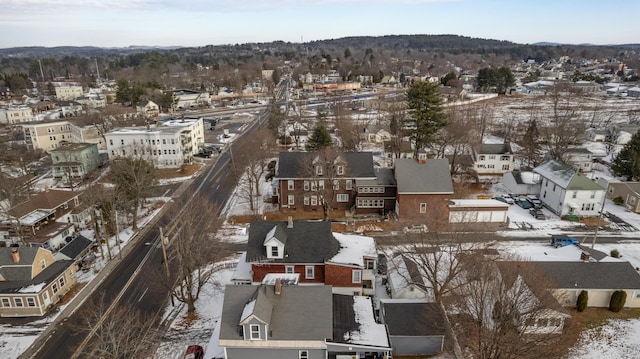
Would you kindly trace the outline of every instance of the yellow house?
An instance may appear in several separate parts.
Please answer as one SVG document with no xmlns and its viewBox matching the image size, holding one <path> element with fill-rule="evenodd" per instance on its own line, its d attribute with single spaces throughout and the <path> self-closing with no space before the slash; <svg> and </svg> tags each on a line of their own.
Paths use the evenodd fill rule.
<svg viewBox="0 0 640 359">
<path fill-rule="evenodd" d="M 35 247 L 1 247 L 0 252 L 0 317 L 16 317 L 39 316 L 46 314 L 49 308 L 60 300 L 77 282 L 75 263 L 71 260 L 56 260 L 51 252 L 43 248 Z"/>
</svg>

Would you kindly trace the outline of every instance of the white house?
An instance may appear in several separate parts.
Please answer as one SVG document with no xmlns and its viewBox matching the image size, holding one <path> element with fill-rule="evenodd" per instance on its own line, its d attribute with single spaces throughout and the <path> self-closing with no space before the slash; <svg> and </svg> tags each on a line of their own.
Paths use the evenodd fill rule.
<svg viewBox="0 0 640 359">
<path fill-rule="evenodd" d="M 35 120 L 33 113 L 33 110 L 29 107 L 23 106 L 21 107 L 12 107 L 4 108 L 0 109 L 0 123 L 9 124 L 9 125 L 27 122 L 31 122 Z"/>
<path fill-rule="evenodd" d="M 539 197 L 545 206 L 559 216 L 571 215 L 584 216 L 597 216 L 603 204 L 605 193 L 605 189 L 570 166 L 561 163 L 554 160 L 550 160 L 533 169 L 533 171 L 541 176 Z"/>
<path fill-rule="evenodd" d="M 410 258 L 401 254 L 391 258 L 388 262 L 388 286 L 391 298 L 398 299 L 432 299 L 433 294 L 427 291 L 427 287 L 424 281 L 423 276 L 415 262 Z"/>
<path fill-rule="evenodd" d="M 562 157 L 564 162 L 572 166 L 579 171 L 584 173 L 592 171 L 593 159 L 593 153 L 586 148 L 582 147 L 577 147 L 575 148 L 570 148 L 566 150 Z"/>
<path fill-rule="evenodd" d="M 109 159 L 131 156 L 139 158 L 144 158 L 151 161 L 159 168 L 178 168 L 184 163 L 189 163 L 193 155 L 199 152 L 201 146 L 204 142 L 204 127 L 202 118 L 184 118 L 182 119 L 171 119 L 163 121 L 159 121 L 154 125 L 148 125 L 144 127 L 138 127 L 116 128 L 105 134 Z"/>
<path fill-rule="evenodd" d="M 503 144 L 481 144 L 473 147 L 472 157 L 474 164 L 474 169 L 479 176 L 484 176 L 501 175 L 507 172 L 514 170 L 515 164 L 515 159 L 510 143 L 505 143 Z"/>
<path fill-rule="evenodd" d="M 56 86 L 55 88 L 56 98 L 59 100 L 74 100 L 82 96 L 83 96 L 83 90 L 82 86 L 70 85 L 65 86 Z"/>
</svg>

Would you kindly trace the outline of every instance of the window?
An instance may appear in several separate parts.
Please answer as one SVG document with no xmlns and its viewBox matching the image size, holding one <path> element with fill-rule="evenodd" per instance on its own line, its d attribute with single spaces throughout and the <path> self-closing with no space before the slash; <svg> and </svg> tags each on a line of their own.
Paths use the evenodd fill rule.
<svg viewBox="0 0 640 359">
<path fill-rule="evenodd" d="M 288 180 L 287 183 L 287 189 L 290 190 L 294 190 L 294 180 Z"/>
<path fill-rule="evenodd" d="M 124 145 L 124 139 L 121 139 L 120 143 L 121 141 L 121 145 Z"/>
<path fill-rule="evenodd" d="M 43 259 L 40 261 L 40 265 L 41 269 L 44 269 L 46 267 L 46 263 L 45 259 Z"/>
<path fill-rule="evenodd" d="M 590 198 L 594 199 L 592 198 L 595 198 L 596 192 L 594 191 L 592 191 L 590 197 Z"/>
<path fill-rule="evenodd" d="M 352 190 L 352 180 L 348 179 L 347 181 L 346 179 L 346 182 L 345 186 L 346 190 Z"/>
<path fill-rule="evenodd" d="M 342 166 L 337 166 L 337 174 L 339 175 L 343 175 L 344 173 L 344 167 Z"/>
<path fill-rule="evenodd" d="M 310 185 L 309 186 L 309 181 L 307 180 L 305 180 L 303 184 L 303 187 L 304 191 L 309 191 Z"/>
<path fill-rule="evenodd" d="M 300 352 L 299 350 L 299 359 L 309 359 L 309 352 L 305 350 L 301 350 Z"/>
<path fill-rule="evenodd" d="M 577 196 L 577 191 L 573 191 L 572 195 L 572 199 L 573 197 L 575 199 Z"/>
<path fill-rule="evenodd" d="M 254 340 L 255 339 L 260 339 L 260 330 L 259 325 L 255 324 L 251 324 L 250 327 L 250 339 Z"/>
<path fill-rule="evenodd" d="M 53 293 L 56 293 L 58 291 L 58 287 L 56 282 L 54 282 L 52 286 Z"/>
<path fill-rule="evenodd" d="M 23 302 L 22 298 L 14 298 L 14 302 L 16 307 L 23 307 Z"/>
<path fill-rule="evenodd" d="M 427 204 L 425 203 L 420 203 L 420 213 L 426 213 L 427 208 Z"/>
<path fill-rule="evenodd" d="M 303 201 L 304 199 L 304 205 L 307 206 L 309 205 L 310 201 L 310 200 L 309 196 L 304 196 Z"/>
<path fill-rule="evenodd" d="M 552 191 L 554 191 L 554 193 L 556 189 L 556 185 L 554 183 Z"/>
<path fill-rule="evenodd" d="M 309 279 L 313 279 L 314 277 L 314 266 L 305 266 L 305 278 Z"/>
<path fill-rule="evenodd" d="M 175 139 L 171 139 L 171 144 L 175 144 Z"/>
<path fill-rule="evenodd" d="M 490 160 L 495 160 L 496 158 L 496 156 L 495 155 L 491 155 L 487 158 Z"/>
<path fill-rule="evenodd" d="M 27 304 L 27 306 L 30 307 L 35 307 L 35 301 L 33 297 L 28 297 L 26 298 Z"/>
<path fill-rule="evenodd" d="M 323 175 L 323 170 L 322 166 L 316 166 L 316 175 Z"/>
<path fill-rule="evenodd" d="M 479 159 L 480 161 L 484 161 L 485 160 L 485 156 L 483 155 L 481 155 L 480 157 L 479 155 Z"/>
<path fill-rule="evenodd" d="M 1 300 L 3 308 L 4 307 L 11 307 L 9 298 L 3 298 Z"/>
<path fill-rule="evenodd" d="M 277 246 L 271 246 L 271 256 L 276 257 L 280 256 L 279 255 L 279 251 Z"/>
<path fill-rule="evenodd" d="M 317 196 L 311 196 L 311 205 L 313 206 L 317 206 L 318 204 L 318 200 Z"/>
<path fill-rule="evenodd" d="M 162 139 L 162 144 L 166 144 L 166 139 Z"/>
<path fill-rule="evenodd" d="M 545 182 L 545 187 L 549 186 L 548 185 L 548 179 L 546 179 Z"/>
<path fill-rule="evenodd" d="M 339 180 L 334 180 L 333 183 L 333 189 L 335 190 L 339 190 L 339 186 L 340 188 L 339 183 L 340 183 Z"/>
<path fill-rule="evenodd" d="M 362 280 L 361 275 L 362 274 L 361 270 L 352 270 L 352 283 L 361 283 Z"/>
<path fill-rule="evenodd" d="M 504 170 L 508 171 L 510 169 L 510 165 L 506 164 L 502 166 L 502 170 Z"/>
<path fill-rule="evenodd" d="M 294 195 L 288 195 L 288 205 L 291 206 L 295 205 L 295 199 Z"/>
<path fill-rule="evenodd" d="M 324 180 L 319 180 L 318 183 L 318 188 L 319 190 L 323 190 L 325 189 L 325 185 Z"/>
<path fill-rule="evenodd" d="M 285 266 L 285 273 L 289 274 L 293 274 L 294 272 L 294 266 L 292 265 L 289 265 Z"/>
<path fill-rule="evenodd" d="M 337 202 L 348 202 L 349 198 L 349 195 L 347 194 L 337 194 Z"/>
<path fill-rule="evenodd" d="M 501 161 L 510 161 L 510 156 L 501 156 Z"/>
<path fill-rule="evenodd" d="M 547 191 L 545 190 L 543 194 L 543 198 L 546 198 Z"/>
</svg>

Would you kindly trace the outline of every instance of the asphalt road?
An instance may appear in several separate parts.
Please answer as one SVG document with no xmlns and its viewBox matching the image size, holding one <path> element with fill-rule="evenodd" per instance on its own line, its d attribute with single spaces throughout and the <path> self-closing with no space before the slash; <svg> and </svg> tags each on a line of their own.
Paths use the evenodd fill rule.
<svg viewBox="0 0 640 359">
<path fill-rule="evenodd" d="M 164 273 L 164 265 L 162 259 L 162 252 L 159 245 L 159 226 L 166 227 L 171 222 L 174 211 L 168 210 L 159 218 L 157 223 L 147 225 L 127 247 L 127 252 L 122 259 L 113 259 L 118 262 L 115 268 L 89 296 L 82 307 L 86 307 L 92 303 L 100 303 L 111 304 L 117 296 L 118 302 L 127 306 L 134 307 L 152 315 L 160 314 L 169 301 L 168 293 L 152 283 L 157 279 L 159 273 Z M 225 152 L 218 156 L 217 160 L 204 169 L 204 173 L 195 179 L 184 193 L 200 192 L 205 193 L 217 204 L 218 208 L 222 210 L 237 184 L 233 173 L 234 167 L 232 159 L 233 154 L 243 151 L 244 143 L 249 140 L 253 131 L 265 123 L 266 112 L 263 112 L 246 130 L 243 135 L 238 137 Z M 80 308 L 66 318 L 60 318 L 54 323 L 55 327 L 48 338 L 39 338 L 20 358 L 65 359 L 71 358 L 79 345 L 89 333 L 77 330 L 82 327 L 86 329 L 86 313 Z M 80 358 L 88 356 L 80 354 Z"/>
</svg>

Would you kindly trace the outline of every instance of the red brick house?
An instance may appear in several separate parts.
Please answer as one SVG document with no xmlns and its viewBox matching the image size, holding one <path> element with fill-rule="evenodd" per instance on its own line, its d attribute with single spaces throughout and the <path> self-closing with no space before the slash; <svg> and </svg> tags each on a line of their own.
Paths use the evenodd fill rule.
<svg viewBox="0 0 640 359">
<path fill-rule="evenodd" d="M 395 159 L 394 171 L 397 184 L 396 205 L 395 211 L 400 219 L 417 220 L 423 222 L 449 222 L 449 201 L 453 192 L 453 186 L 447 159 L 427 159 L 425 153 L 418 153 L 418 159 Z"/>
<path fill-rule="evenodd" d="M 319 152 L 280 152 L 276 171 L 277 187 L 275 191 L 280 209 L 311 211 L 322 211 L 324 202 L 330 210 L 337 209 L 352 210 L 356 213 L 378 213 L 383 214 L 394 209 L 395 201 L 395 179 L 389 169 L 374 169 L 373 162 L 373 156 L 371 152 L 334 152 L 329 150 Z"/>
<path fill-rule="evenodd" d="M 281 274 L 289 279 L 291 274 L 297 275 L 296 283 L 307 284 L 324 284 L 333 286 L 334 293 L 353 295 L 374 295 L 374 271 L 376 267 L 377 253 L 373 238 L 362 236 L 332 233 L 330 222 L 289 221 L 285 222 L 271 221 L 257 221 L 250 223 L 249 236 L 244 263 L 239 263 L 237 272 L 250 265 L 246 283 L 259 284 L 263 282 L 268 274 Z M 235 273 L 233 279 L 238 279 Z"/>
</svg>

